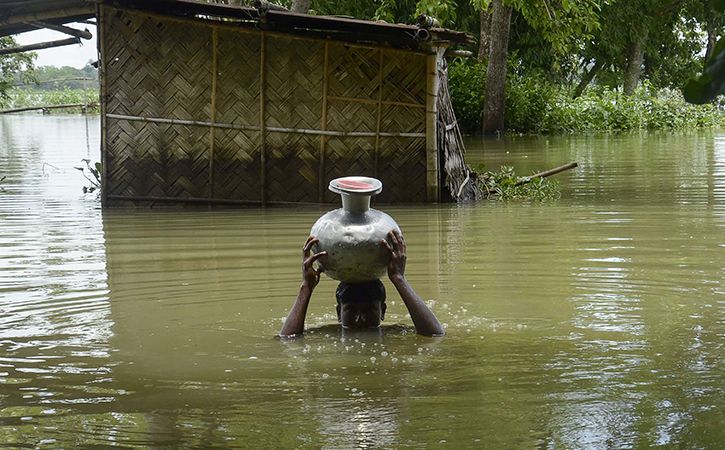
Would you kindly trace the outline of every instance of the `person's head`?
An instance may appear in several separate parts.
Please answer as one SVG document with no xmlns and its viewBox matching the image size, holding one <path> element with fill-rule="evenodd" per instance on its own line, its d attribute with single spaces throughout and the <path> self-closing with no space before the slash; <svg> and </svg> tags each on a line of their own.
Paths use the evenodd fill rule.
<svg viewBox="0 0 725 450">
<path fill-rule="evenodd" d="M 386 307 L 385 299 L 386 297 L 384 286 L 380 280 L 369 281 L 371 282 L 359 283 L 349 283 L 341 282 L 338 286 L 336 292 L 338 320 L 344 328 L 371 328 L 378 327 L 384 318 Z"/>
</svg>

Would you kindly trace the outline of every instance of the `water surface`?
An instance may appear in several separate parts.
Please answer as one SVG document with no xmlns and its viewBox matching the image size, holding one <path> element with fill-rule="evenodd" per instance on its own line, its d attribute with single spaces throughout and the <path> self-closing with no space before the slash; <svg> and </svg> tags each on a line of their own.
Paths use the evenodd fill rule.
<svg viewBox="0 0 725 450">
<path fill-rule="evenodd" d="M 83 157 L 98 160 L 98 117 L 21 115 L 0 117 L 0 233 L 0 445 L 49 448 L 104 445 L 136 447 L 377 448 L 613 448 L 652 447 L 719 448 L 725 440 L 725 136 L 718 133 L 598 135 L 581 137 L 523 137 L 468 143 L 468 160 L 493 169 L 506 162 L 524 174 L 576 160 L 581 168 L 559 175 L 563 197 L 553 202 L 384 207 L 401 225 L 409 246 L 408 279 L 447 327 L 447 337 L 436 339 L 416 336 L 403 306 L 389 282 L 386 333 L 343 334 L 334 326 L 334 281 L 322 278 L 307 315 L 312 332 L 302 339 L 280 342 L 274 338 L 300 286 L 300 248 L 313 221 L 329 207 L 207 210 L 142 209 L 101 211 L 96 196 L 80 192 L 86 181 L 75 168 Z"/>
</svg>

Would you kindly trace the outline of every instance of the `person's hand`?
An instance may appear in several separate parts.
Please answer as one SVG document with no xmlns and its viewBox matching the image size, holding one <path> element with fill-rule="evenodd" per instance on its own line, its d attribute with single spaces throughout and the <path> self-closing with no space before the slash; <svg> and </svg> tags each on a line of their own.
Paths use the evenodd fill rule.
<svg viewBox="0 0 725 450">
<path fill-rule="evenodd" d="M 305 284 L 311 288 L 315 288 L 319 281 L 320 275 L 323 271 L 323 268 L 316 269 L 313 267 L 313 263 L 323 256 L 328 255 L 325 251 L 312 254 L 311 249 L 319 240 L 313 236 L 309 236 L 305 243 L 302 254 L 302 268 L 303 284 Z"/>
<path fill-rule="evenodd" d="M 392 230 L 388 235 L 388 237 L 392 243 L 392 245 L 386 240 L 381 240 L 381 245 L 386 248 L 390 255 L 387 269 L 389 278 L 392 280 L 396 277 L 403 277 L 404 275 L 407 257 L 406 254 L 406 245 L 402 234 L 396 230 Z"/>
</svg>

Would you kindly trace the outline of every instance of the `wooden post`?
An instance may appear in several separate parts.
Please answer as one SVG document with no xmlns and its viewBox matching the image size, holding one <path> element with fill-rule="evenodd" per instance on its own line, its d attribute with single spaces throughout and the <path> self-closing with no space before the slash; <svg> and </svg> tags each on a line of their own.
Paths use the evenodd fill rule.
<svg viewBox="0 0 725 450">
<path fill-rule="evenodd" d="M 377 116 L 375 138 L 374 161 L 374 175 L 377 179 L 379 176 L 379 164 L 380 142 L 380 137 L 382 117 L 383 97 L 383 75 L 384 53 L 381 48 L 379 51 L 379 62 L 378 85 L 379 92 L 377 102 Z"/>
<path fill-rule="evenodd" d="M 326 42 L 324 46 L 323 83 L 323 90 L 321 124 L 321 130 L 326 132 L 327 118 L 327 100 L 329 76 L 328 74 L 329 54 L 329 44 Z M 323 133 L 320 137 L 319 173 L 318 171 L 318 202 L 322 203 L 324 199 L 325 185 L 325 157 L 326 137 Z"/>
<path fill-rule="evenodd" d="M 25 22 L 28 24 L 34 26 L 39 29 L 47 28 L 48 29 L 88 40 L 92 39 L 92 35 L 87 29 L 83 30 L 79 30 L 62 25 L 58 25 L 46 22 L 40 21 L 34 22 Z"/>
<path fill-rule="evenodd" d="M 260 167 L 261 205 L 265 207 L 267 202 L 266 193 L 266 165 L 265 122 L 265 105 L 266 101 L 265 94 L 266 87 L 265 72 L 265 33 L 261 31 L 260 36 L 261 41 L 260 48 L 260 78 L 259 82 L 260 88 L 260 115 L 259 119 L 260 123 Z"/>
<path fill-rule="evenodd" d="M 444 48 L 437 48 L 435 54 L 427 56 L 427 69 L 426 77 L 427 79 L 426 108 L 426 193 L 427 201 L 431 203 L 438 202 L 440 197 L 439 174 L 439 160 L 437 136 L 437 118 L 438 114 L 437 105 L 439 85 L 438 68 L 439 58 L 443 57 Z"/>
<path fill-rule="evenodd" d="M 96 15 L 98 23 L 97 28 L 97 45 L 100 94 L 100 119 L 101 123 L 100 156 L 102 169 L 101 180 L 101 203 L 102 207 L 108 206 L 108 177 L 107 136 L 108 132 L 107 127 L 107 75 L 105 44 L 105 8 L 103 4 L 96 3 Z"/>
<path fill-rule="evenodd" d="M 212 73 L 211 86 L 211 92 L 210 117 L 212 124 L 209 131 L 210 135 L 209 168 L 209 181 L 208 198 L 214 198 L 214 169 L 215 147 L 215 129 L 214 124 L 216 120 L 216 100 L 217 86 L 218 58 L 217 52 L 218 40 L 217 27 L 212 27 L 212 56 L 211 69 Z"/>
</svg>

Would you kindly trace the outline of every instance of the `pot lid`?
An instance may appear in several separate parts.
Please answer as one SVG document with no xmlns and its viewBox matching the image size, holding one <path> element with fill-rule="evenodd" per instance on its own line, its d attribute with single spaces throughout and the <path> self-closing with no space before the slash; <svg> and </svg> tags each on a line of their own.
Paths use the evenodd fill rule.
<svg viewBox="0 0 725 450">
<path fill-rule="evenodd" d="M 379 180 L 374 178 L 361 176 L 349 176 L 333 179 L 329 184 L 329 189 L 333 192 L 340 194 L 350 194 L 373 195 L 377 194 L 382 191 L 382 182 Z"/>
</svg>

